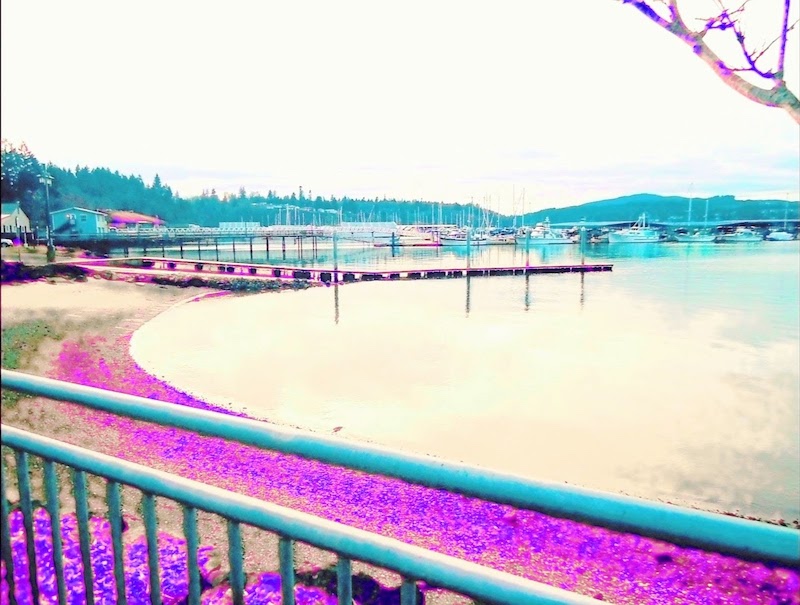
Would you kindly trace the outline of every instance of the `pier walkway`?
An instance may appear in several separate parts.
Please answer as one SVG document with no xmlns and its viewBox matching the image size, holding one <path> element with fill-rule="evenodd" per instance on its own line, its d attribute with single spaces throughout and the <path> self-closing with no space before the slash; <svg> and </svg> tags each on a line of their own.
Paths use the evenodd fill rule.
<svg viewBox="0 0 800 605">
<path fill-rule="evenodd" d="M 613 264 L 535 265 L 504 267 L 419 268 L 411 269 L 372 269 L 305 267 L 266 265 L 253 263 L 240 263 L 175 259 L 155 257 L 137 257 L 122 259 L 89 259 L 69 262 L 90 270 L 111 269 L 157 271 L 201 275 L 218 274 L 238 277 L 276 279 L 297 279 L 330 283 L 348 283 L 362 281 L 437 279 L 561 273 L 607 272 L 612 270 Z"/>
</svg>

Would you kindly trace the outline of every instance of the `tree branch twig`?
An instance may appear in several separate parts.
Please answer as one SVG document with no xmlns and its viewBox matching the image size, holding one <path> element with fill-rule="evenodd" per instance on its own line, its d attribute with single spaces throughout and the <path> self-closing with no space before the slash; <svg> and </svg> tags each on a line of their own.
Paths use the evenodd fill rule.
<svg viewBox="0 0 800 605">
<path fill-rule="evenodd" d="M 703 28 L 696 32 L 687 27 L 680 13 L 677 0 L 660 0 L 668 8 L 670 19 L 663 17 L 655 11 L 652 5 L 653 0 L 621 0 L 623 4 L 630 4 L 654 23 L 672 34 L 692 48 L 693 52 L 703 61 L 731 88 L 747 98 L 761 105 L 780 108 L 787 112 L 791 118 L 800 124 L 800 101 L 794 93 L 787 88 L 784 76 L 785 53 L 788 35 L 798 22 L 790 27 L 788 21 L 789 9 L 791 0 L 784 0 L 784 5 L 781 34 L 760 51 L 751 51 L 747 48 L 745 36 L 741 28 L 739 20 L 749 0 L 745 0 L 739 7 L 733 10 L 726 9 L 720 0 L 716 0 L 720 10 L 720 15 L 704 20 Z M 732 30 L 748 66 L 743 68 L 733 68 L 720 58 L 707 44 L 704 39 L 707 33 L 713 29 L 724 31 Z M 776 68 L 772 70 L 763 69 L 756 64 L 776 41 L 780 41 L 781 46 Z M 747 81 L 738 74 L 745 72 L 753 73 L 773 83 L 770 89 L 760 87 Z"/>
</svg>

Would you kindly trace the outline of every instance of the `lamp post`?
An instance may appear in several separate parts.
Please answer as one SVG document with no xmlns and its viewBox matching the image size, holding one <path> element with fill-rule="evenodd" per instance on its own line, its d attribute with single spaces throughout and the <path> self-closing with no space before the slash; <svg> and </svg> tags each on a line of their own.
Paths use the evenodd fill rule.
<svg viewBox="0 0 800 605">
<path fill-rule="evenodd" d="M 48 172 L 45 166 L 43 173 L 39 178 L 39 182 L 43 183 L 45 187 L 46 197 L 46 222 L 47 244 L 47 261 L 52 263 L 55 259 L 55 250 L 52 237 L 52 223 L 50 211 L 49 194 L 49 187 L 52 183 L 53 179 Z"/>
</svg>

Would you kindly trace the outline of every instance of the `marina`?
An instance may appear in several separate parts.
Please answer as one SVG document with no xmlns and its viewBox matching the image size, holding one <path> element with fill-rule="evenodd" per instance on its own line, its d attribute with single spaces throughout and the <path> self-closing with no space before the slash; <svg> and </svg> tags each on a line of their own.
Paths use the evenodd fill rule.
<svg viewBox="0 0 800 605">
<path fill-rule="evenodd" d="M 273 225 L 268 227 L 226 228 L 197 227 L 182 228 L 125 229 L 93 234 L 56 234 L 54 241 L 57 245 L 83 249 L 96 256 L 151 256 L 160 252 L 161 257 L 172 256 L 220 261 L 230 255 L 235 263 L 244 261 L 268 263 L 273 259 L 296 255 L 305 258 L 315 259 L 331 248 L 370 247 L 391 249 L 393 253 L 410 248 L 452 248 L 513 247 L 526 250 L 553 245 L 584 245 L 635 243 L 664 243 L 673 242 L 695 244 L 796 240 L 799 220 L 788 218 L 788 209 L 783 221 L 746 220 L 709 224 L 706 216 L 702 223 L 684 222 L 653 223 L 643 212 L 636 222 L 581 222 L 570 225 L 553 225 L 548 219 L 527 227 L 489 227 L 473 228 L 455 225 L 378 223 L 343 223 L 333 226 Z"/>
</svg>

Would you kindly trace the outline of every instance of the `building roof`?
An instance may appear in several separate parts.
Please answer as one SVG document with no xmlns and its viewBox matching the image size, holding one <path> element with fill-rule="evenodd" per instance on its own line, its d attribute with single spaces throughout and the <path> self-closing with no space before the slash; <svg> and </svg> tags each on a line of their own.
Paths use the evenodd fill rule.
<svg viewBox="0 0 800 605">
<path fill-rule="evenodd" d="M 53 211 L 49 214 L 55 214 L 70 211 L 77 211 L 95 214 L 103 215 L 107 214 L 101 211 L 88 209 L 80 207 L 70 207 L 62 209 Z"/>
<path fill-rule="evenodd" d="M 0 213 L 5 217 L 13 212 L 20 207 L 19 202 L 12 202 L 10 203 L 2 203 L 1 205 L 2 207 Z"/>
<path fill-rule="evenodd" d="M 115 223 L 121 223 L 125 224 L 134 223 L 151 223 L 157 225 L 162 225 L 166 222 L 158 217 L 154 217 L 131 211 L 108 210 L 106 213 L 111 221 Z"/>
</svg>

